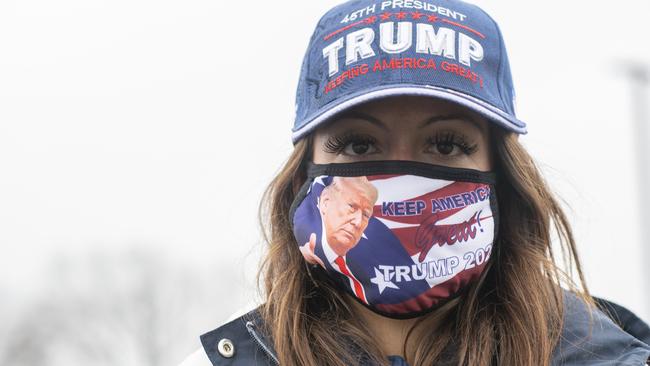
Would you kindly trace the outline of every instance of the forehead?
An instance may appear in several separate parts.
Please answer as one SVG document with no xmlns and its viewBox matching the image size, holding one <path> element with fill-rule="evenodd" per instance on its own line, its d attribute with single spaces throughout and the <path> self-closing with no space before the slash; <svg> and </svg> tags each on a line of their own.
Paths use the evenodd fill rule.
<svg viewBox="0 0 650 366">
<path fill-rule="evenodd" d="M 488 122 L 479 114 L 460 105 L 440 99 L 422 96 L 395 96 L 373 100 L 349 108 L 334 116 L 318 129 L 327 130 L 343 126 L 337 122 L 344 120 L 365 119 L 373 119 L 376 125 L 383 125 L 387 128 L 396 127 L 403 127 L 414 128 L 432 118 L 440 117 L 450 123 L 457 121 L 457 123 L 468 122 L 476 127 L 482 132 L 487 132 Z"/>
</svg>

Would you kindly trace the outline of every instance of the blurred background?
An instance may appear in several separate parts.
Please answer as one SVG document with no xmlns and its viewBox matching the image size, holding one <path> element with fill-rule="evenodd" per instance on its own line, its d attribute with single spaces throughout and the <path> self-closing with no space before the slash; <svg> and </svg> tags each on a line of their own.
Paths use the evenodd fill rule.
<svg viewBox="0 0 650 366">
<path fill-rule="evenodd" d="M 290 141 L 296 85 L 305 48 L 319 17 L 339 0 L 306 1 L 108 0 L 2 0 L 0 8 L 0 365 L 176 365 L 200 346 L 198 336 L 218 326 L 233 314 L 253 307 L 259 299 L 254 281 L 262 247 L 256 218 L 260 195 L 293 148 Z M 575 232 L 591 292 L 619 303 L 650 320 L 648 192 L 650 162 L 648 124 L 649 21 L 650 2 L 623 0 L 612 3 L 549 0 L 544 2 L 477 0 L 499 23 L 506 39 L 518 97 L 518 116 L 529 124 L 529 134 L 522 138 L 567 209 Z"/>
</svg>

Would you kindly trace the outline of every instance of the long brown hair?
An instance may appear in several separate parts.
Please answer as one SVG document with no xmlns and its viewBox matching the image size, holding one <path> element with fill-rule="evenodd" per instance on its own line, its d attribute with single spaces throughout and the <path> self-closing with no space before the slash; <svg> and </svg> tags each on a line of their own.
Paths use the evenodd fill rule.
<svg viewBox="0 0 650 366">
<path fill-rule="evenodd" d="M 493 364 L 519 366 L 549 365 L 552 352 L 560 336 L 563 318 L 562 283 L 589 304 L 593 305 L 586 286 L 570 225 L 557 200 L 551 192 L 534 161 L 517 139 L 517 135 L 499 128 L 491 128 L 491 138 L 496 157 L 495 166 L 499 179 L 496 187 L 500 219 L 494 252 L 482 277 L 462 298 L 450 302 L 442 308 L 421 317 L 413 327 L 424 327 L 437 324 L 435 336 L 414 339 L 414 359 L 406 360 L 413 366 L 438 364 L 487 366 Z M 268 249 L 258 273 L 265 301 L 261 308 L 267 334 L 271 338 L 281 366 L 346 366 L 359 364 L 362 356 L 378 365 L 387 364 L 363 320 L 356 316 L 347 299 L 316 271 L 310 270 L 297 247 L 289 221 L 289 209 L 299 189 L 306 179 L 305 163 L 311 158 L 313 140 L 311 135 L 298 142 L 285 164 L 266 190 L 260 204 L 259 219 Z M 552 231 L 557 235 L 567 271 L 563 271 L 552 248 Z M 573 280 L 575 270 L 578 284 Z"/>
</svg>

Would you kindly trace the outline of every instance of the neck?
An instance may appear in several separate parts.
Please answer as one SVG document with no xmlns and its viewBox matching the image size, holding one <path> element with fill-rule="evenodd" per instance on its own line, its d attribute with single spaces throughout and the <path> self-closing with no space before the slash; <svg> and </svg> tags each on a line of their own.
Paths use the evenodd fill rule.
<svg viewBox="0 0 650 366">
<path fill-rule="evenodd" d="M 390 355 L 398 355 L 408 360 L 413 360 L 415 349 L 413 340 L 418 338 L 418 328 L 414 329 L 411 335 L 405 353 L 404 346 L 408 332 L 421 318 L 405 319 L 394 319 L 382 316 L 368 309 L 356 301 L 351 301 L 354 311 L 365 322 L 383 354 L 381 358 L 385 358 Z M 435 329 L 428 329 L 429 334 L 434 333 Z"/>
</svg>

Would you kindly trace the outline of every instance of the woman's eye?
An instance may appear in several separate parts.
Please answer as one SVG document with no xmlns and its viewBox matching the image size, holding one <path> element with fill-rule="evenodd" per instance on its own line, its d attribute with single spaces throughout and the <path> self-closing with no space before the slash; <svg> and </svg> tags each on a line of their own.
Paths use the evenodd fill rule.
<svg viewBox="0 0 650 366">
<path fill-rule="evenodd" d="M 369 153 L 376 152 L 373 150 L 373 146 L 370 142 L 364 141 L 354 141 L 356 142 L 351 142 L 344 148 L 343 152 L 348 155 L 363 155 Z"/>
<path fill-rule="evenodd" d="M 432 143 L 428 149 L 427 148 L 427 152 L 435 155 L 452 156 L 458 155 L 463 152 L 460 147 L 453 143 L 443 142 L 439 143 Z"/>
<path fill-rule="evenodd" d="M 450 155 L 453 151 L 455 146 L 453 144 L 449 143 L 441 143 L 436 145 L 436 149 L 440 154 L 445 155 Z"/>
<path fill-rule="evenodd" d="M 465 137 L 450 132 L 446 133 L 438 134 L 428 139 L 426 152 L 447 157 L 460 155 L 463 154 L 470 155 L 477 151 L 478 144 L 470 144 Z"/>
<path fill-rule="evenodd" d="M 358 156 L 375 153 L 379 150 L 376 143 L 378 141 L 373 137 L 369 135 L 364 135 L 353 133 L 342 135 L 343 136 L 334 136 L 327 140 L 323 147 L 325 152 L 329 153 L 346 155 L 349 156 Z"/>
</svg>

